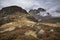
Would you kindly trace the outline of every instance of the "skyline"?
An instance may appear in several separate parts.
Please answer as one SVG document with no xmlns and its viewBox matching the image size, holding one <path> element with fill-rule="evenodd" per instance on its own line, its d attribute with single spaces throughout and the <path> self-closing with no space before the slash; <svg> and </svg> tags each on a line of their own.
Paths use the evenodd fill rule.
<svg viewBox="0 0 60 40">
<path fill-rule="evenodd" d="M 59 5 L 60 1 L 60 0 L 0 0 L 0 9 L 4 7 L 15 5 L 22 7 L 22 8 L 27 10 L 27 11 L 31 9 L 36 9 L 41 7 L 42 8 L 46 9 L 48 13 L 49 12 L 51 12 L 49 13 L 55 16 L 60 16 L 60 12 L 57 11 L 60 11 L 60 3 Z"/>
</svg>

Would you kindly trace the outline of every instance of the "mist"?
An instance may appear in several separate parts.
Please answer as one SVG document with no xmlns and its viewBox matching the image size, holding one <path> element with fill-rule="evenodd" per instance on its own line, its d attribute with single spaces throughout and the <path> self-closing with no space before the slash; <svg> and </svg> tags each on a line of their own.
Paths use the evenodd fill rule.
<svg viewBox="0 0 60 40">
<path fill-rule="evenodd" d="M 28 11 L 31 9 L 36 9 L 41 7 L 42 8 L 46 9 L 47 11 L 48 12 L 52 15 L 58 17 L 60 17 L 60 0 L 0 0 L 0 9 L 2 9 L 4 7 L 15 5 L 22 7 L 22 8 L 27 10 Z"/>
</svg>

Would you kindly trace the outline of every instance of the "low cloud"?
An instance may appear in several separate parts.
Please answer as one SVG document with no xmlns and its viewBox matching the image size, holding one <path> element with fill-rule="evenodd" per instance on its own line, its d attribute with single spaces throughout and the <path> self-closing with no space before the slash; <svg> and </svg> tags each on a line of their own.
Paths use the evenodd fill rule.
<svg viewBox="0 0 60 40">
<path fill-rule="evenodd" d="M 0 0 L 0 9 L 7 6 L 16 5 L 21 7 L 27 10 L 33 9 L 37 9 L 37 8 L 41 7 L 45 9 L 53 15 L 54 14 L 60 15 L 56 13 L 59 13 L 57 12 L 60 11 L 59 8 L 60 10 L 60 0 Z M 57 11 L 55 10 L 59 10 Z"/>
</svg>

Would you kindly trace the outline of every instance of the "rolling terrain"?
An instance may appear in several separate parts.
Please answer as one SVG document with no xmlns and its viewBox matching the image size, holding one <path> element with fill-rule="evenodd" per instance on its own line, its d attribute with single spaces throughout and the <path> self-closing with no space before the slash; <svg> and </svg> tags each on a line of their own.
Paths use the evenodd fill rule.
<svg viewBox="0 0 60 40">
<path fill-rule="evenodd" d="M 6 7 L 1 10 L 0 11 L 0 15 L 1 13 L 0 18 L 0 40 L 60 40 L 60 23 L 53 23 L 39 22 L 38 24 L 37 20 L 36 20 L 32 17 L 33 18 L 29 18 L 30 16 L 27 11 L 21 8 L 22 7 L 14 6 L 9 6 L 11 7 Z"/>
</svg>

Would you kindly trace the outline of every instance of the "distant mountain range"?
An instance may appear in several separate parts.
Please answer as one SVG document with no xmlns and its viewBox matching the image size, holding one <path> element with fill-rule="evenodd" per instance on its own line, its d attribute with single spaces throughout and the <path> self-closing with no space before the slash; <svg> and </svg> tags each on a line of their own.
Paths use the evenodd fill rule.
<svg viewBox="0 0 60 40">
<path fill-rule="evenodd" d="M 46 21 L 47 21 L 50 22 L 48 21 L 53 22 L 58 22 L 59 21 L 60 23 L 60 17 L 53 17 L 50 13 L 45 10 L 47 9 L 39 8 L 37 9 L 31 9 L 29 12 L 30 15 L 34 17 L 37 21 L 43 21 L 41 20 Z"/>
</svg>

